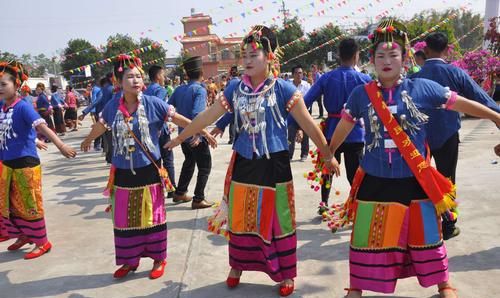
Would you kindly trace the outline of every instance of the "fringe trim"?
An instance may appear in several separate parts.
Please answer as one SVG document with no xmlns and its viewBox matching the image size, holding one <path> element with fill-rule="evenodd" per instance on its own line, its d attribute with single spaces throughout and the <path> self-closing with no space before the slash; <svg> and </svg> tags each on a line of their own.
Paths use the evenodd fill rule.
<svg viewBox="0 0 500 298">
<path fill-rule="evenodd" d="M 452 209 L 457 207 L 457 204 L 455 200 L 456 198 L 456 187 L 454 184 L 451 191 L 443 195 L 443 199 L 440 201 L 434 204 L 436 211 L 437 214 L 440 215 L 449 211 Z"/>
</svg>

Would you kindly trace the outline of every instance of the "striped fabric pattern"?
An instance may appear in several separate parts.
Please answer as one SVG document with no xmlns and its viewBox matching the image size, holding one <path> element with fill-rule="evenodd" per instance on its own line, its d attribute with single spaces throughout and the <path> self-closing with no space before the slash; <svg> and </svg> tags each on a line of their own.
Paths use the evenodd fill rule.
<svg viewBox="0 0 500 298">
<path fill-rule="evenodd" d="M 276 188 L 240 183 L 233 181 L 231 184 L 229 196 L 229 229 L 234 234 L 252 234 L 257 235 L 269 244 L 273 238 L 281 238 L 295 232 L 295 215 L 294 198 L 293 181 L 276 184 Z M 276 220 L 277 226 L 273 225 Z"/>
<path fill-rule="evenodd" d="M 22 218 L 11 215 L 10 218 L 3 218 L 4 223 L 7 229 L 8 234 L 10 238 L 17 238 L 23 235 L 27 237 L 30 241 L 39 246 L 46 244 L 48 241 L 46 229 L 45 222 L 44 218 L 33 220 L 26 220 Z"/>
<path fill-rule="evenodd" d="M 21 236 L 25 236 L 32 242 L 39 246 L 48 243 L 45 222 L 41 186 L 41 166 L 13 169 L 3 164 L 0 166 L 0 209 L 2 218 L 0 221 L 0 236 L 6 233 L 11 238 L 17 238 Z"/>
<path fill-rule="evenodd" d="M 113 217 L 116 260 L 116 265 L 129 265 L 134 266 L 138 265 L 141 257 L 149 257 L 158 261 L 166 259 L 167 255 L 167 233 L 166 214 L 164 206 L 164 197 L 161 183 L 151 185 L 147 185 L 142 187 L 128 188 L 114 186 L 111 198 Z"/>
<path fill-rule="evenodd" d="M 442 240 L 440 218 L 437 214 L 433 202 L 427 200 L 412 200 L 409 206 L 394 202 L 377 202 L 357 200 L 355 220 L 351 237 L 350 260 L 350 287 L 385 293 L 393 293 L 398 279 L 412 276 L 416 276 L 422 286 L 428 287 L 448 280 L 448 263 L 446 249 Z"/>
<path fill-rule="evenodd" d="M 296 226 L 295 219 L 294 194 L 292 181 L 276 184 L 276 188 L 240 183 L 232 181 L 229 196 L 229 220 L 228 229 L 230 233 L 229 248 L 229 263 L 232 268 L 244 271 L 258 271 L 266 273 L 276 282 L 294 278 L 297 273 L 296 265 L 297 261 L 296 250 L 297 241 L 295 231 Z"/>
</svg>

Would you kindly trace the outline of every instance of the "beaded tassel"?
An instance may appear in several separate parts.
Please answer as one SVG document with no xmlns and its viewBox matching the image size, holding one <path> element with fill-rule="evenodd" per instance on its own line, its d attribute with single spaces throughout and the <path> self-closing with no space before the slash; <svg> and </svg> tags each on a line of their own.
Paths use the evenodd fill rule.
<svg viewBox="0 0 500 298">
<path fill-rule="evenodd" d="M 411 117 L 416 119 L 419 125 L 427 122 L 429 117 L 425 114 L 419 111 L 412 99 L 411 97 L 406 90 L 401 91 L 401 96 L 402 100 L 405 104 L 407 109 L 409 110 Z"/>
<path fill-rule="evenodd" d="M 379 142 L 382 138 L 382 136 L 380 132 L 380 123 L 374 109 L 372 105 L 370 103 L 368 112 L 370 124 L 370 130 L 373 134 L 373 138 L 371 144 L 367 145 L 367 150 L 370 151 L 375 148 L 377 148 L 380 146 L 380 142 Z"/>
<path fill-rule="evenodd" d="M 9 108 L 6 114 L 3 110 L 1 111 L 0 112 L 0 149 L 4 150 L 8 150 L 7 143 L 7 139 L 16 138 L 17 138 L 17 134 L 13 131 L 12 125 L 13 123 L 12 116 L 13 112 L 13 108 Z"/>
</svg>

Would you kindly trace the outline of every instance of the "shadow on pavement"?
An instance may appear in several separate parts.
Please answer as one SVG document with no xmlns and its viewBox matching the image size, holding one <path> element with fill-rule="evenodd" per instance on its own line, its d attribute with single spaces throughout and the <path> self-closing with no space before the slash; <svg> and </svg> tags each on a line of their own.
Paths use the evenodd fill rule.
<svg viewBox="0 0 500 298">
<path fill-rule="evenodd" d="M 485 271 L 489 270 L 500 269 L 500 247 L 495 247 L 490 249 L 477 252 L 467 255 L 456 256 L 449 258 L 450 266 L 452 272 L 481 271 Z"/>
<path fill-rule="evenodd" d="M 111 274 L 80 275 L 59 277 L 33 281 L 29 281 L 21 283 L 10 283 L 7 275 L 10 271 L 0 272 L 0 288 L 4 288 L 9 287 L 18 289 L 15 291 L 9 291 L 9 298 L 16 298 L 39 297 L 42 295 L 47 297 L 59 295 L 69 292 L 81 290 L 102 288 L 121 281 L 114 280 Z M 147 279 L 148 272 L 143 272 L 143 274 L 139 273 L 130 276 L 122 281 L 125 282 L 134 279 L 143 278 Z M 84 297 L 80 295 L 71 297 Z"/>
</svg>

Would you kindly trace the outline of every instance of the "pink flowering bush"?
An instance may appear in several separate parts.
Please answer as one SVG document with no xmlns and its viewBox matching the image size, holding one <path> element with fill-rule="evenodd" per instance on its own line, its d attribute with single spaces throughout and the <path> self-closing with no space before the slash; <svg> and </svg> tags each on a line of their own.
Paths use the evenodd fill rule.
<svg viewBox="0 0 500 298">
<path fill-rule="evenodd" d="M 465 53 L 463 57 L 460 59 L 452 62 L 452 64 L 465 70 L 472 78 L 478 82 L 482 82 L 490 77 L 495 74 L 500 74 L 500 57 L 492 55 L 492 53 L 487 50 L 476 50 L 478 51 L 469 52 Z"/>
</svg>

